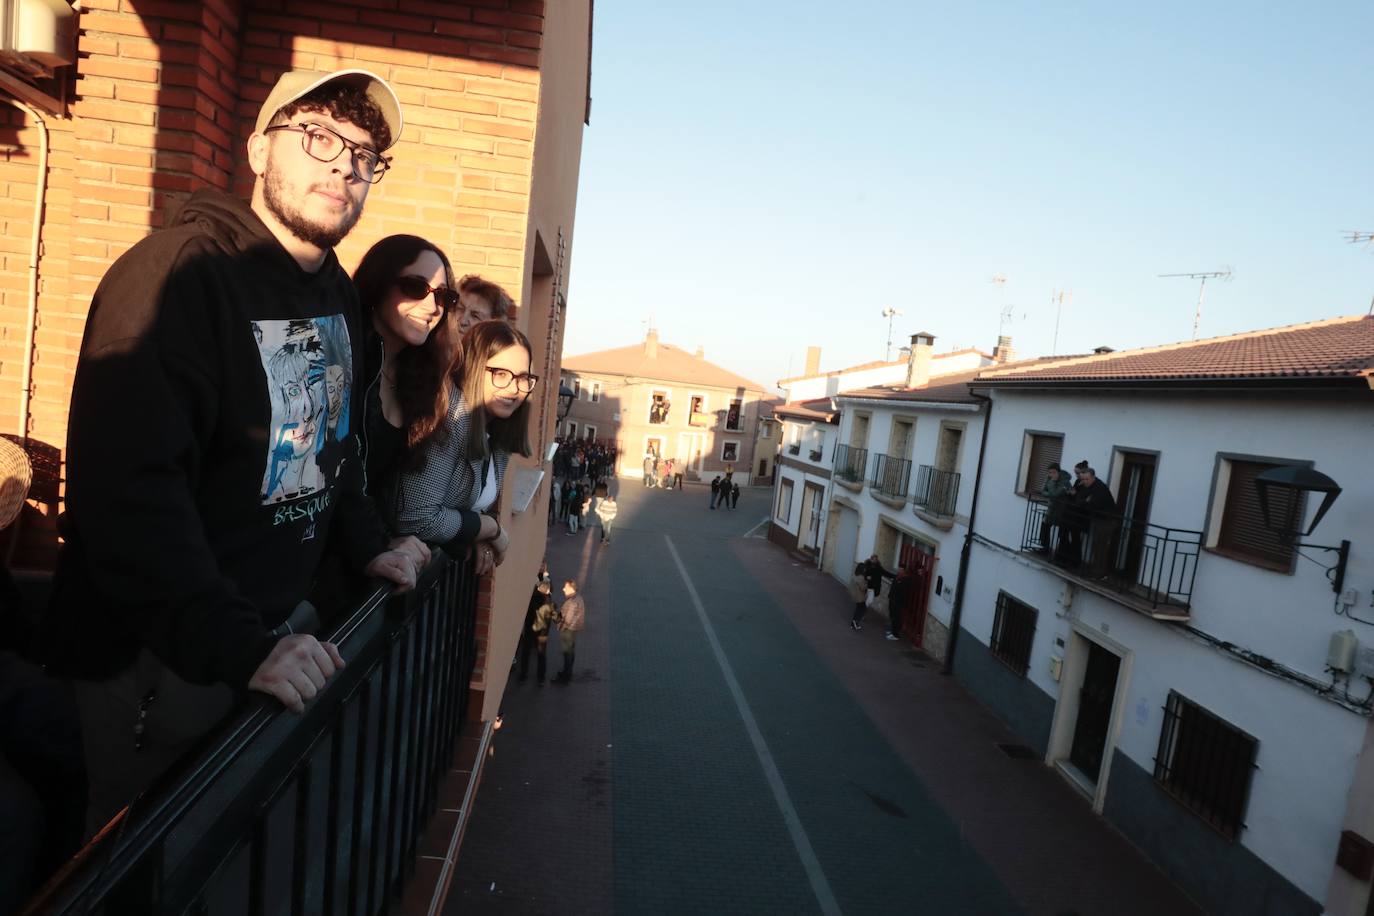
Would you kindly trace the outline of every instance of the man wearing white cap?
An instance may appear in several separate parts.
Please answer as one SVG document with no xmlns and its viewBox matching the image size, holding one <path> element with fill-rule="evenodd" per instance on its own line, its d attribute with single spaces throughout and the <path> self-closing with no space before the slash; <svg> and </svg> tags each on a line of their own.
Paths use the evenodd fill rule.
<svg viewBox="0 0 1374 916">
<path fill-rule="evenodd" d="M 390 542 L 366 493 L 359 442 L 363 338 L 356 291 L 331 250 L 359 220 L 370 185 L 382 179 L 403 124 L 399 102 L 383 80 L 364 70 L 327 73 L 284 74 L 265 101 L 247 144 L 248 161 L 256 178 L 250 205 L 210 188 L 194 193 L 164 228 L 138 243 L 110 267 L 92 301 L 72 395 L 63 547 L 43 637 L 49 668 L 74 678 L 91 781 L 90 827 L 98 827 L 217 723 L 245 691 L 263 692 L 300 712 L 344 663 L 335 646 L 300 631 L 312 615 L 305 600 L 326 549 L 367 574 L 412 587 L 429 551 L 412 538 Z"/>
</svg>

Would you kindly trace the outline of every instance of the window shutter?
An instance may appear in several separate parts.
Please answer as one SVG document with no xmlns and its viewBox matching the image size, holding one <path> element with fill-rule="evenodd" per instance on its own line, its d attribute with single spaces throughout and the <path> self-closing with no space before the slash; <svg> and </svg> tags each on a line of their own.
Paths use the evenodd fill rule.
<svg viewBox="0 0 1374 916">
<path fill-rule="evenodd" d="M 1022 493 L 1038 495 L 1047 475 L 1048 468 L 1062 464 L 1063 439 L 1059 436 L 1031 434 L 1030 455 L 1027 470 L 1027 478 L 1023 483 Z"/>
<path fill-rule="evenodd" d="M 1277 534 L 1265 528 L 1255 478 L 1262 472 L 1277 465 L 1231 460 L 1230 474 L 1222 522 L 1218 537 L 1218 547 L 1253 559 L 1265 565 L 1289 570 L 1293 560 L 1293 546 L 1283 544 Z M 1305 517 L 1305 498 L 1274 491 L 1271 495 L 1271 520 L 1276 524 L 1286 523 L 1291 519 L 1300 520 Z M 1301 521 L 1295 521 L 1289 527 L 1296 527 Z"/>
</svg>

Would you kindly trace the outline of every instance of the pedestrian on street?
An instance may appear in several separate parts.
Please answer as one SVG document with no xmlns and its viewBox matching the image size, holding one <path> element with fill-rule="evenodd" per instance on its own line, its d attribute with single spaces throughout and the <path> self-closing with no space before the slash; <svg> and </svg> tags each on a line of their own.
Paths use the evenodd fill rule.
<svg viewBox="0 0 1374 916">
<path fill-rule="evenodd" d="M 555 682 L 566 685 L 571 682 L 575 656 L 577 636 L 585 626 L 586 609 L 582 598 L 578 593 L 578 587 L 575 580 L 568 578 L 563 585 L 564 602 L 558 613 L 558 622 L 563 660 L 563 667 L 560 673 L 554 678 Z"/>
<path fill-rule="evenodd" d="M 895 574 L 888 572 L 882 567 L 877 554 L 872 554 L 870 558 L 858 567 L 864 579 L 865 589 L 863 600 L 858 604 L 854 617 L 851 622 L 852 628 L 857 631 L 862 629 L 861 621 L 865 613 L 880 598 L 883 578 L 895 579 Z"/>
<path fill-rule="evenodd" d="M 568 520 L 568 536 L 575 535 L 580 527 L 586 499 L 586 494 L 583 486 L 580 482 L 573 486 L 570 497 Z"/>
<path fill-rule="evenodd" d="M 547 647 L 550 626 L 555 618 L 556 612 L 552 594 L 551 583 L 543 580 L 537 588 L 542 599 L 529 626 L 529 633 L 532 637 L 536 654 L 536 683 L 542 688 L 546 679 Z M 524 680 L 525 662 L 522 657 L 522 669 L 521 680 Z"/>
<path fill-rule="evenodd" d="M 913 583 L 908 569 L 904 568 L 899 570 L 897 577 L 889 589 L 888 602 L 889 630 L 885 637 L 888 641 L 895 641 L 901 637 L 903 624 L 903 614 L 906 604 L 909 599 Z"/>
<path fill-rule="evenodd" d="M 855 608 L 850 624 L 852 629 L 857 630 L 863 629 L 860 622 L 866 609 L 867 583 L 865 573 L 866 563 L 860 562 L 855 568 L 848 584 L 851 601 L 854 601 Z"/>
<path fill-rule="evenodd" d="M 711 482 L 711 496 L 710 507 L 713 511 L 720 496 L 722 483 L 721 478 L 718 474 Z"/>
<path fill-rule="evenodd" d="M 670 458 L 665 460 L 659 486 L 666 489 L 671 489 L 673 484 L 674 460 Z"/>
<path fill-rule="evenodd" d="M 528 605 L 517 648 L 518 670 L 518 681 L 522 682 L 527 681 L 530 655 L 535 646 L 537 631 L 537 618 L 539 609 L 544 605 L 552 602 L 551 593 L 551 585 L 547 579 L 540 578 L 533 590 Z M 544 654 L 541 650 L 538 662 L 538 680 L 542 684 L 545 674 Z"/>
<path fill-rule="evenodd" d="M 613 523 L 618 511 L 618 506 L 612 495 L 608 494 L 599 501 L 596 509 L 596 513 L 601 523 L 601 544 L 608 544 Z"/>
<path fill-rule="evenodd" d="M 736 508 L 740 493 L 740 488 L 738 483 L 732 483 L 730 495 L 730 507 L 732 510 Z"/>
</svg>

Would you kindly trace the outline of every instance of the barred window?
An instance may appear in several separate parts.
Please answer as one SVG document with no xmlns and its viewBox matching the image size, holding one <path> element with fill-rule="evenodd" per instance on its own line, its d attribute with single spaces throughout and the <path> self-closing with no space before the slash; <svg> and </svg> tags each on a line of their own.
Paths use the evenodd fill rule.
<svg viewBox="0 0 1374 916">
<path fill-rule="evenodd" d="M 1029 667 L 1031 653 L 1038 612 L 1033 608 L 1002 592 L 998 596 L 991 640 L 992 653 L 1020 676 L 1024 677 Z"/>
<path fill-rule="evenodd" d="M 1229 839 L 1235 840 L 1242 828 L 1258 746 L 1257 740 L 1172 690 L 1166 705 L 1158 752 L 1155 760 L 1154 779 L 1173 797 Z"/>
</svg>

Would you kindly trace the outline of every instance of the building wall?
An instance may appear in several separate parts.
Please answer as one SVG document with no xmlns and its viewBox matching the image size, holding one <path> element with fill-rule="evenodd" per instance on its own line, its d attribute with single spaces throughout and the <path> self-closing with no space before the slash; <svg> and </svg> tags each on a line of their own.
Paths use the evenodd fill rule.
<svg viewBox="0 0 1374 916">
<path fill-rule="evenodd" d="M 364 216 L 338 253 L 347 270 L 377 238 L 397 232 L 419 233 L 444 247 L 459 272 L 479 272 L 504 285 L 519 302 L 528 294 L 527 244 L 541 49 L 545 28 L 543 0 L 439 3 L 401 0 L 391 10 L 360 0 L 325 5 L 294 0 L 212 0 L 194 5 L 132 0 L 90 0 L 84 3 L 70 119 L 48 118 L 51 146 L 39 268 L 40 287 L 30 417 L 18 417 L 27 293 L 26 260 L 37 179 L 38 130 L 25 114 L 0 104 L 0 183 L 5 189 L 0 236 L 0 426 L 62 450 L 71 382 L 92 292 L 112 261 L 164 220 L 193 189 L 210 185 L 246 195 L 252 182 L 243 149 L 258 108 L 278 74 L 287 69 L 368 68 L 389 79 L 405 107 L 406 129 L 394 152 L 394 170 L 370 192 Z M 55 500 L 26 510 L 16 567 L 50 568 L 55 558 Z M 564 161 L 541 182 L 574 185 L 575 162 Z M 570 20 L 586 22 L 585 3 L 565 13 Z M 585 77 L 574 87 L 585 94 Z"/>
<path fill-rule="evenodd" d="M 1362 510 L 1373 495 L 1357 473 L 1370 429 L 1361 406 L 1307 401 L 1146 398 L 1130 400 L 997 394 L 988 442 L 975 545 L 964 605 L 959 656 L 988 650 L 999 588 L 1038 610 L 1030 667 L 1024 681 L 1013 675 L 1023 696 L 1055 695 L 1060 710 L 1076 685 L 1052 678 L 1050 656 L 1064 657 L 1074 634 L 1085 631 L 1111 639 L 1130 660 L 1118 682 L 1120 715 L 1114 753 L 1124 758 L 1111 766 L 1102 800 L 1105 812 L 1191 891 L 1229 912 L 1245 912 L 1253 894 L 1215 892 L 1253 883 L 1252 864 L 1238 853 L 1223 860 L 1176 854 L 1181 849 L 1207 848 L 1211 828 L 1190 812 L 1167 814 L 1167 832 L 1150 808 L 1178 805 L 1157 786 L 1141 794 L 1129 772 L 1120 791 L 1113 781 L 1124 766 L 1152 773 L 1169 690 L 1174 690 L 1259 740 L 1259 752 L 1239 845 L 1274 873 L 1263 880 L 1281 900 L 1285 882 L 1315 902 L 1326 892 L 1368 719 L 1220 651 L 1175 624 L 1161 622 L 1084 589 L 1066 593 L 1064 580 L 1017 553 L 1026 501 L 1013 492 L 1025 428 L 1065 432 L 1065 465 L 1081 457 L 1104 467 L 1113 444 L 1160 451 L 1151 521 L 1183 528 L 1203 529 L 1217 451 L 1316 460 L 1318 468 L 1348 487 L 1313 538 L 1324 544 L 1350 537 L 1358 543 Z M 1331 612 L 1332 592 L 1320 569 L 1304 561 L 1286 576 L 1205 551 L 1199 562 L 1192 604 L 1192 626 L 1322 680 L 1329 636 L 1352 623 Z M 1007 668 L 992 678 L 971 665 L 961 676 L 1010 721 L 1023 721 L 1028 700 L 1007 701 Z M 1353 558 L 1347 583 L 1367 596 L 1373 569 Z"/>
<path fill-rule="evenodd" d="M 615 438 L 621 445 L 617 473 L 636 477 L 641 475 L 646 440 L 651 437 L 663 438 L 664 451 L 661 457 L 682 461 L 688 457 L 680 454 L 683 434 L 701 434 L 704 445 L 701 475 L 706 480 L 724 471 L 726 463 L 720 457 L 726 440 L 739 442 L 737 459 L 733 463 L 737 480 L 748 483 L 757 469 L 755 449 L 761 391 L 642 379 L 627 384 L 625 377 L 582 370 L 563 370 L 571 385 L 574 378 L 582 381 L 582 396 L 573 403 L 566 420 L 577 423 L 580 437 L 587 423 L 596 425 L 598 438 Z M 667 391 L 671 405 L 667 423 L 651 424 L 648 420 L 653 391 Z M 700 427 L 687 424 L 691 394 L 705 394 L 710 426 Z M 724 418 L 716 419 L 716 412 L 725 409 L 734 397 L 744 400 L 739 432 L 725 431 Z M 592 380 L 602 381 L 602 399 L 598 404 L 589 401 Z"/>
</svg>

